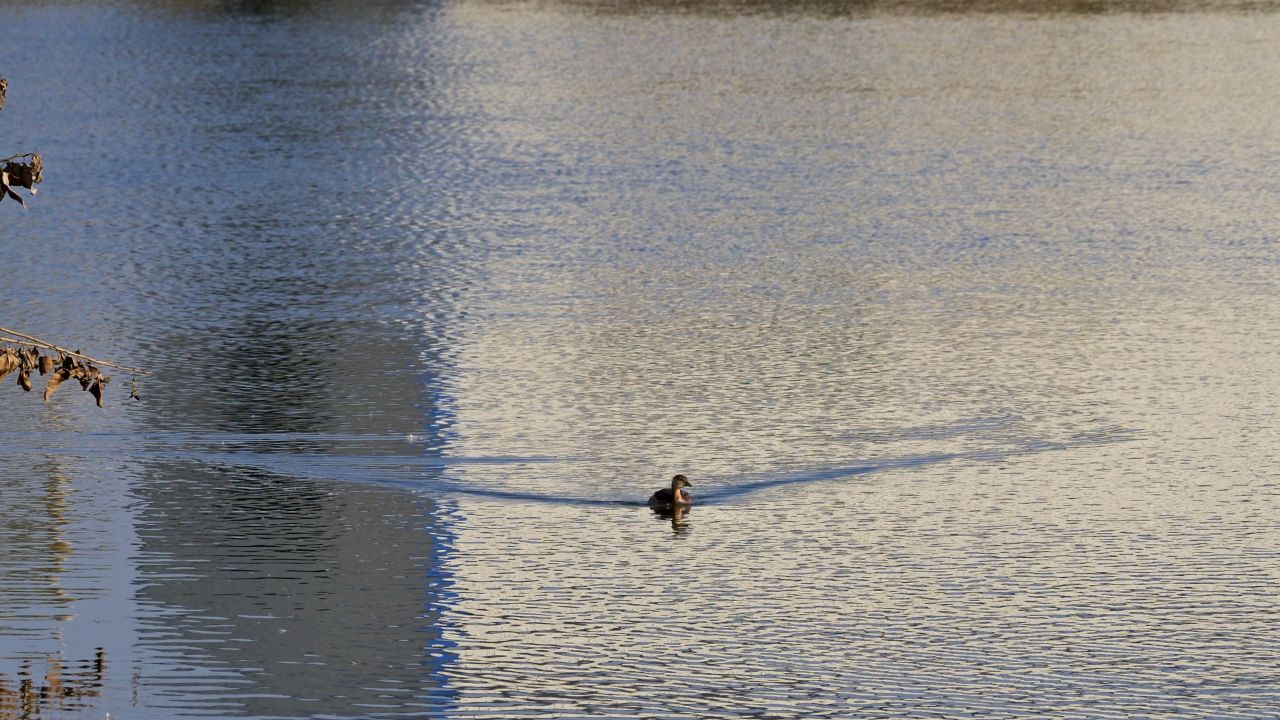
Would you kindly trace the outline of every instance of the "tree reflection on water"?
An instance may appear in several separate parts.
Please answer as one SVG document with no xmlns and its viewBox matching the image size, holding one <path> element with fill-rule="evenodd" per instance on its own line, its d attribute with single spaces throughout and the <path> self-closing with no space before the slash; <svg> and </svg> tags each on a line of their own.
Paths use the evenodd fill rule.
<svg viewBox="0 0 1280 720">
<path fill-rule="evenodd" d="M 89 705 L 86 699 L 98 697 L 104 684 L 106 650 L 99 647 L 92 658 L 70 666 L 62 657 L 48 656 L 44 659 L 43 677 L 39 675 L 36 660 L 25 660 L 15 680 L 0 672 L 0 720 L 28 720 L 48 711 L 74 711 L 86 709 Z"/>
</svg>

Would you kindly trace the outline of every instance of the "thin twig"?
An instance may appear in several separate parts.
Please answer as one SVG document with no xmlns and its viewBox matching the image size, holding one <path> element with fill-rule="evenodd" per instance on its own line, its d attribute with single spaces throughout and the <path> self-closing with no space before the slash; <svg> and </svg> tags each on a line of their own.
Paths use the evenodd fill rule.
<svg viewBox="0 0 1280 720">
<path fill-rule="evenodd" d="M 0 162 L 6 162 L 26 157 L 35 157 L 38 153 L 31 152 L 14 155 L 6 158 L 0 158 Z"/>
<path fill-rule="evenodd" d="M 137 374 L 149 375 L 153 372 L 140 368 L 132 367 L 93 358 L 84 354 L 64 348 L 32 336 L 0 326 L 0 332 L 17 337 L 0 337 L 0 342 L 19 344 L 30 343 L 71 356 L 78 357 L 96 365 L 106 366 Z"/>
</svg>

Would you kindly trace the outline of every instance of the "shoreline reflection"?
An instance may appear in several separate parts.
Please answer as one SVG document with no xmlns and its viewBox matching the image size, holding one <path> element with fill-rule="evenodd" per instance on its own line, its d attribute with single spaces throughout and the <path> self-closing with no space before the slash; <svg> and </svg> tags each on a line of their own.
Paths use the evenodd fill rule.
<svg viewBox="0 0 1280 720">
<path fill-rule="evenodd" d="M 0 671 L 0 720 L 31 720 L 51 711 L 70 712 L 87 710 L 90 704 L 84 699 L 99 697 L 105 682 L 106 652 L 104 648 L 98 647 L 93 658 L 81 661 L 69 667 L 63 658 L 52 655 L 45 656 L 43 677 L 39 679 L 35 659 L 26 659 L 18 672 L 16 681 L 12 681 Z"/>
</svg>

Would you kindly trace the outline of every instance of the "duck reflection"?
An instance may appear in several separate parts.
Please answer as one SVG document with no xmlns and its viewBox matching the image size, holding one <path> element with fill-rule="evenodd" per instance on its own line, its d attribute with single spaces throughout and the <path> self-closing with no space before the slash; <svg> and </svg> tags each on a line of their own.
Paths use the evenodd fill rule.
<svg viewBox="0 0 1280 720">
<path fill-rule="evenodd" d="M 51 656 L 45 659 L 45 672 L 42 680 L 38 680 L 34 661 L 29 659 L 24 662 L 15 683 L 3 673 L 0 673 L 0 720 L 30 720 L 52 712 L 72 712 L 86 709 L 85 698 L 97 698 L 104 684 L 105 664 L 105 650 L 98 647 L 93 658 L 79 663 L 73 667 L 67 667 L 63 659 Z"/>
<path fill-rule="evenodd" d="M 652 507 L 654 514 L 662 518 L 670 520 L 671 527 L 673 532 L 679 534 L 687 533 L 691 527 L 687 520 L 688 516 L 691 511 L 690 507 L 686 505 L 674 505 L 666 507 Z"/>
</svg>

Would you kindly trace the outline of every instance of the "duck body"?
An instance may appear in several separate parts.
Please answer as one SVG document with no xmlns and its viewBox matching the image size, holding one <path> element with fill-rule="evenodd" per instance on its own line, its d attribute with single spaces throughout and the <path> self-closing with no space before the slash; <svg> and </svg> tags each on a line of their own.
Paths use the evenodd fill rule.
<svg viewBox="0 0 1280 720">
<path fill-rule="evenodd" d="M 658 489 L 649 499 L 648 503 L 651 508 L 660 509 L 670 509 L 676 507 L 686 507 L 691 505 L 692 501 L 691 495 L 682 488 L 693 487 L 684 475 L 677 475 L 672 479 L 671 487 Z"/>
<path fill-rule="evenodd" d="M 691 505 L 691 497 L 688 492 L 678 491 L 678 497 L 674 494 L 672 490 L 667 488 L 663 488 L 653 493 L 649 500 L 649 505 L 653 507 L 658 507 L 669 508 L 677 505 L 684 506 Z"/>
</svg>

